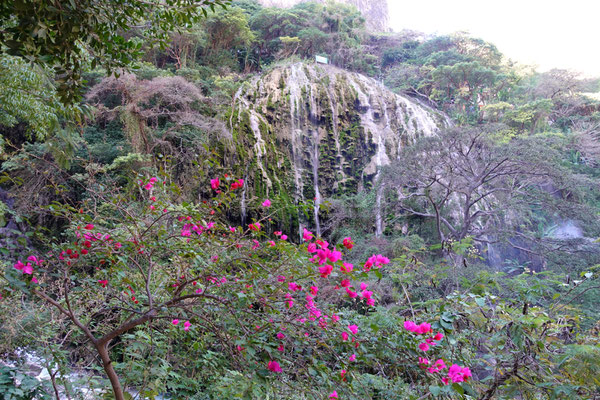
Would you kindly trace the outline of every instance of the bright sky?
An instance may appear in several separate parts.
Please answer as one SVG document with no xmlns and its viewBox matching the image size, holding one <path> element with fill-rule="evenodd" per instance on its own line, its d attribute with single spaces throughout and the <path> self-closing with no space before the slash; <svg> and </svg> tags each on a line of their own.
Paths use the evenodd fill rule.
<svg viewBox="0 0 600 400">
<path fill-rule="evenodd" d="M 475 36 L 495 44 L 504 55 L 522 64 L 537 65 L 538 72 L 554 68 L 572 69 L 594 77 L 600 76 L 600 2 L 596 0 L 388 0 L 391 27 L 395 31 L 410 29 L 428 33 L 446 34 L 458 31 L 466 31 Z"/>
</svg>

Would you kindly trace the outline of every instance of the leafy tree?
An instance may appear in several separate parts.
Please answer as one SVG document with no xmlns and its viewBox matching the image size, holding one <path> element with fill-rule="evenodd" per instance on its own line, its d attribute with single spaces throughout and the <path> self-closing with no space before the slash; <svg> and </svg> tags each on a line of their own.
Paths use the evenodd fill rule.
<svg viewBox="0 0 600 400">
<path fill-rule="evenodd" d="M 28 64 L 22 59 L 2 54 L 0 58 L 0 113 L 0 125 L 10 129 L 21 123 L 26 124 L 26 134 L 22 137 L 11 135 L 5 135 L 1 140 L 10 140 L 18 146 L 27 140 L 44 140 L 56 131 L 61 128 L 60 123 L 61 118 L 77 118 L 81 115 L 75 110 L 81 110 L 77 107 L 69 107 L 62 104 L 55 91 L 53 85 L 39 67 Z"/>
<path fill-rule="evenodd" d="M 102 0 L 61 1 L 57 0 L 4 1 L 0 5 L 0 46 L 9 54 L 53 68 L 57 78 L 59 95 L 64 102 L 71 102 L 76 99 L 82 87 L 82 74 L 88 67 L 103 66 L 109 73 L 116 69 L 128 67 L 141 56 L 142 41 L 164 45 L 171 31 L 199 20 L 202 14 L 207 15 L 205 7 L 228 4 L 230 0 L 152 0 L 148 1 Z"/>
</svg>

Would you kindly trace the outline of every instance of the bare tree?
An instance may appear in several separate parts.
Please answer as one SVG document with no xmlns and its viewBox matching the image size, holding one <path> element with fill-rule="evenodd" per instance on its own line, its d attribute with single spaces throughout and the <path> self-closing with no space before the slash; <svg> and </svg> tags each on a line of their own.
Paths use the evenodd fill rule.
<svg viewBox="0 0 600 400">
<path fill-rule="evenodd" d="M 397 190 L 398 200 L 396 206 L 401 215 L 416 216 L 434 220 L 439 239 L 443 243 L 452 240 L 458 241 L 470 237 L 481 245 L 504 241 L 525 251 L 531 251 L 527 242 L 538 240 L 528 229 L 530 215 L 533 209 L 541 210 L 551 216 L 559 214 L 571 207 L 567 199 L 575 194 L 565 177 L 567 173 L 557 168 L 558 153 L 542 141 L 534 138 L 520 138 L 509 140 L 503 136 L 503 125 L 489 125 L 482 128 L 454 128 L 436 137 L 426 138 L 405 149 L 401 156 L 401 161 L 389 169 L 385 179 Z"/>
</svg>

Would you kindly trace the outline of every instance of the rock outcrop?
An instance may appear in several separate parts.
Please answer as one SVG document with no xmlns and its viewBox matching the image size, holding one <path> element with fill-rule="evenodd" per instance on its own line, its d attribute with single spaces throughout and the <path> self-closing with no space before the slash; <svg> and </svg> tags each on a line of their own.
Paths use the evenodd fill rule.
<svg viewBox="0 0 600 400">
<path fill-rule="evenodd" d="M 319 207 L 324 197 L 354 193 L 375 183 L 382 166 L 398 161 L 401 148 L 418 137 L 432 135 L 448 122 L 445 116 L 409 98 L 395 94 L 373 79 L 328 65 L 296 63 L 278 67 L 245 83 L 236 94 L 229 122 L 239 151 L 245 153 L 242 159 L 253 161 L 245 166 L 248 180 L 254 187 L 254 192 L 267 196 L 271 193 L 288 196 L 290 203 L 297 204 L 314 200 L 314 221 L 309 224 L 319 232 Z"/>
</svg>

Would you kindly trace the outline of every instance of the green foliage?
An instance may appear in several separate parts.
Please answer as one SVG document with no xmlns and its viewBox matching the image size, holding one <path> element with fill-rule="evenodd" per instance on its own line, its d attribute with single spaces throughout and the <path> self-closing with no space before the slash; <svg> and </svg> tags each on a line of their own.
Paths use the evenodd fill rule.
<svg viewBox="0 0 600 400">
<path fill-rule="evenodd" d="M 0 366 L 0 393 L 2 400 L 32 400 L 36 399 L 43 400 L 48 400 L 52 399 L 48 387 L 40 382 L 36 379 L 25 374 L 19 369 L 6 366 Z"/>
<path fill-rule="evenodd" d="M 39 67 L 27 63 L 21 58 L 0 54 L 0 126 L 13 129 L 4 134 L 0 141 L 0 156 L 5 157 L 6 145 L 19 146 L 27 140 L 43 141 L 55 135 L 66 137 L 73 136 L 73 125 L 82 123 L 82 119 L 85 114 L 85 108 L 76 105 L 68 106 L 62 104 L 56 91 L 53 82 L 49 81 L 43 70 Z M 56 156 L 62 152 L 72 157 L 73 150 L 62 147 L 62 151 L 57 149 Z M 21 135 L 16 127 L 19 124 L 25 124 L 25 135 Z M 61 124 L 64 119 L 68 120 L 65 125 Z"/>
<path fill-rule="evenodd" d="M 53 68 L 57 76 L 58 90 L 61 100 L 66 103 L 73 102 L 77 97 L 82 86 L 81 75 L 90 65 L 92 69 L 100 65 L 110 73 L 114 70 L 131 66 L 141 55 L 142 41 L 151 44 L 157 43 L 164 45 L 170 31 L 195 22 L 203 15 L 207 15 L 206 6 L 214 10 L 215 5 L 226 5 L 229 0 L 191 0 L 183 2 L 172 0 L 131 1 L 113 0 L 94 1 L 90 0 L 62 2 L 53 0 L 29 0 L 17 2 L 3 2 L 0 6 L 0 23 L 2 27 L 0 38 L 0 45 L 8 48 L 8 53 Z M 137 35 L 129 35 L 132 29 L 136 29 Z"/>
</svg>

